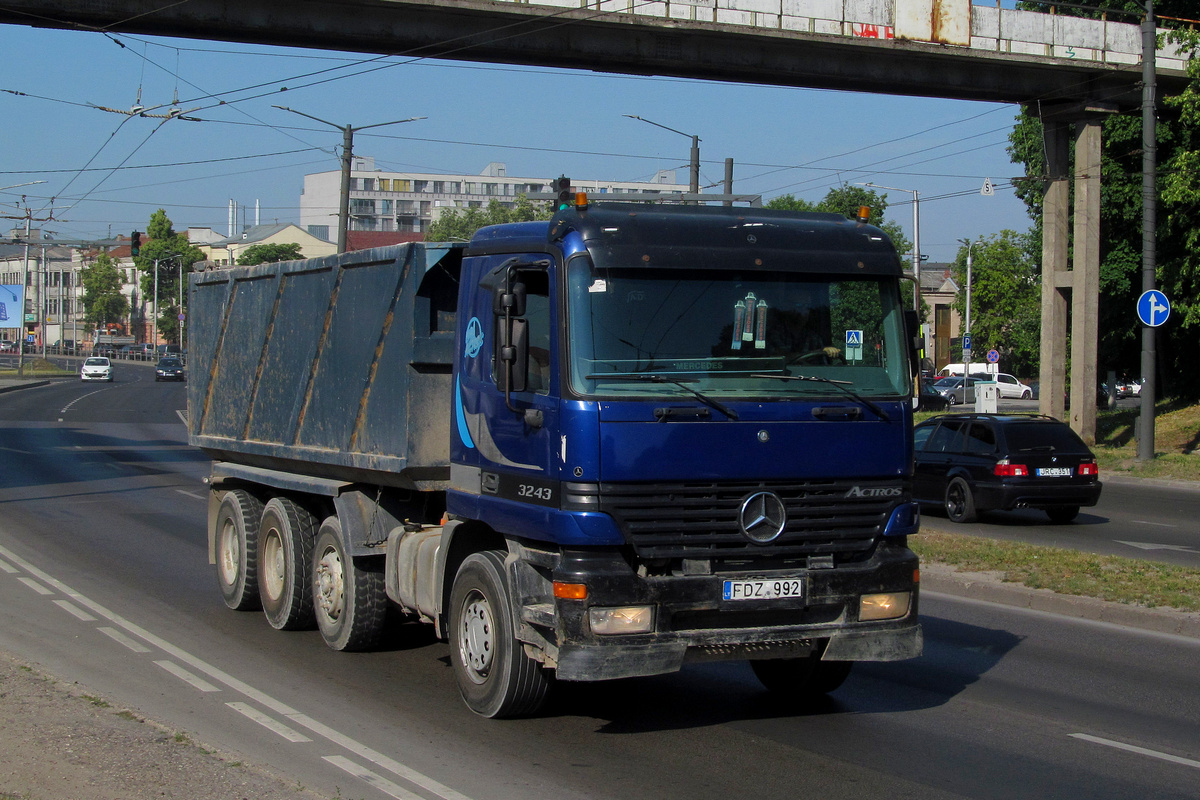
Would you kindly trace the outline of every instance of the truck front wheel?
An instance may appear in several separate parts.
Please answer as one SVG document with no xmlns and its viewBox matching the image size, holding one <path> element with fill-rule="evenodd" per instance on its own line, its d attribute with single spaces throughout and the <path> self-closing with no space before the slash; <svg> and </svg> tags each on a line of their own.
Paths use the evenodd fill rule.
<svg viewBox="0 0 1200 800">
<path fill-rule="evenodd" d="M 489 718 L 511 717 L 535 713 L 542 706 L 548 691 L 548 679 L 540 665 L 525 654 L 522 644 L 515 638 L 512 607 L 504 563 L 504 552 L 486 551 L 469 555 L 459 568 L 451 590 L 449 633 L 452 660 L 457 681 L 464 701 L 476 713 Z"/>
<path fill-rule="evenodd" d="M 257 536 L 263 505 L 258 499 L 243 490 L 233 490 L 225 493 L 221 501 L 215 524 L 215 554 L 218 582 L 224 601 L 229 608 L 236 610 L 256 610 L 260 607 L 257 577 Z"/>
<path fill-rule="evenodd" d="M 759 681 L 771 692 L 789 700 L 808 700 L 819 695 L 830 693 L 840 687 L 850 674 L 854 661 L 826 661 L 820 659 L 820 651 L 806 658 L 758 660 L 751 661 L 752 668 Z"/>
<path fill-rule="evenodd" d="M 368 650 L 378 643 L 386 615 L 387 601 L 382 573 L 364 570 L 356 560 L 346 554 L 341 526 L 337 517 L 329 517 L 322 523 L 313 552 L 312 567 L 313 602 L 317 625 L 326 643 L 335 650 Z"/>
<path fill-rule="evenodd" d="M 258 586 L 263 609 L 268 620 L 273 627 L 280 630 L 291 630 L 311 628 L 313 623 L 313 609 L 311 593 L 311 559 L 316 519 L 291 499 L 275 497 L 265 505 L 258 533 L 259 553 Z"/>
</svg>

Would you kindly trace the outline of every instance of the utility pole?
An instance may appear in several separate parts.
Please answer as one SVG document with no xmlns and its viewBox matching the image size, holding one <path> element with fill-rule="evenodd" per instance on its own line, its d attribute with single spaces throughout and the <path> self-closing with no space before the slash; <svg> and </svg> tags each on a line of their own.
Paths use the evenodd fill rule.
<svg viewBox="0 0 1200 800">
<path fill-rule="evenodd" d="M 641 121 L 686 137 L 691 138 L 690 163 L 690 172 L 689 193 L 694 194 L 699 194 L 699 166 L 700 162 L 699 139 L 698 135 L 688 134 L 636 115 L 624 114 L 625 117 Z"/>
<path fill-rule="evenodd" d="M 1142 28 L 1143 46 L 1143 92 L 1142 115 L 1143 165 L 1143 247 L 1142 282 L 1143 292 L 1156 290 L 1157 147 L 1156 142 L 1156 59 L 1157 37 L 1153 0 L 1146 0 L 1146 13 Z M 1155 459 L 1156 414 L 1156 327 L 1144 325 L 1142 332 L 1140 408 L 1137 442 L 1137 457 L 1141 462 Z"/>
<path fill-rule="evenodd" d="M 353 152 L 353 136 L 356 131 L 426 119 L 428 117 L 416 117 L 395 121 L 355 127 L 348 125 L 340 125 L 287 107 L 275 105 L 274 107 L 329 125 L 342 131 L 343 137 L 340 193 L 339 204 L 337 250 L 338 254 L 346 252 L 346 244 L 349 215 L 349 202 L 351 171 Z"/>
</svg>

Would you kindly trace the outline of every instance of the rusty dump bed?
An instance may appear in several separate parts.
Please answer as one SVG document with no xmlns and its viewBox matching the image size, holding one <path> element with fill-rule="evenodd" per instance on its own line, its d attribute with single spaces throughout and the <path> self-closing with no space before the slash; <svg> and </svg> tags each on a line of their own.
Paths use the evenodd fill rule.
<svg viewBox="0 0 1200 800">
<path fill-rule="evenodd" d="M 188 440 L 217 460 L 352 482 L 366 482 L 417 489 L 443 489 L 448 481 L 454 328 L 461 250 L 457 245 L 416 243 L 313 259 L 207 271 L 189 275 L 188 384 Z"/>
</svg>

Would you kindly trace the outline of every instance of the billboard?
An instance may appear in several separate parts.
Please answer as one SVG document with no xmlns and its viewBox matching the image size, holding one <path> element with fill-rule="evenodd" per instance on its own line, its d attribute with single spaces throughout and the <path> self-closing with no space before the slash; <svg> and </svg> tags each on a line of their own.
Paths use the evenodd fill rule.
<svg viewBox="0 0 1200 800">
<path fill-rule="evenodd" d="M 16 284 L 5 284 L 0 286 L 0 328 L 17 328 L 23 326 L 24 298 L 24 287 Z"/>
</svg>

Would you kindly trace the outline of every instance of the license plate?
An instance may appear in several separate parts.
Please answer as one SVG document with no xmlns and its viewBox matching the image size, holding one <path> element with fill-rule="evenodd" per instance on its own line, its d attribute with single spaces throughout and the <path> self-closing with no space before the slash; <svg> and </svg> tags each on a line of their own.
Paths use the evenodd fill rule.
<svg viewBox="0 0 1200 800">
<path fill-rule="evenodd" d="M 1043 477 L 1070 477 L 1072 473 L 1071 468 L 1063 467 L 1056 467 L 1052 468 L 1037 468 L 1037 475 Z"/>
<path fill-rule="evenodd" d="M 789 598 L 802 598 L 804 591 L 804 579 L 771 579 L 769 580 L 726 580 L 723 584 L 723 599 L 729 601 L 758 600 Z"/>
</svg>

